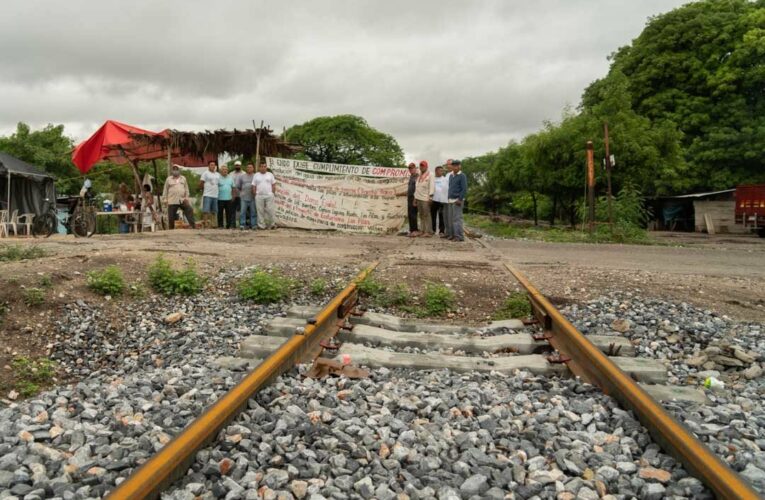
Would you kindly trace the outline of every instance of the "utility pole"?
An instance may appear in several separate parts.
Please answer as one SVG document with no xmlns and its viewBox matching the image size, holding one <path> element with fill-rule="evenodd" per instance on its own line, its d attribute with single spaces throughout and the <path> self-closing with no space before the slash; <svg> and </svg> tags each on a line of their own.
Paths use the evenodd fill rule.
<svg viewBox="0 0 765 500">
<path fill-rule="evenodd" d="M 588 141 L 586 144 L 587 158 L 587 177 L 589 216 L 589 233 L 592 235 L 594 231 L 595 215 L 595 183 L 594 160 L 594 150 L 592 141 Z"/>
<path fill-rule="evenodd" d="M 256 172 L 260 165 L 260 146 L 261 134 L 263 127 L 263 119 L 261 122 L 260 128 L 256 128 L 255 120 L 252 120 L 254 129 L 256 130 L 256 155 L 255 160 Z"/>
<path fill-rule="evenodd" d="M 608 123 L 604 122 L 605 157 L 605 159 L 607 182 L 607 189 L 608 215 L 609 225 L 613 226 L 612 197 L 611 174 L 611 167 L 612 169 L 611 161 L 609 143 Z"/>
</svg>

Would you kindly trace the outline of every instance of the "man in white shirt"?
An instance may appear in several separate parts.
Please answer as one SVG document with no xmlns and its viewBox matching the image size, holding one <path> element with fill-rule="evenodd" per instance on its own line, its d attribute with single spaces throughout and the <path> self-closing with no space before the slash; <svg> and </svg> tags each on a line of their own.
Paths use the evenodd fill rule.
<svg viewBox="0 0 765 500">
<path fill-rule="evenodd" d="M 220 176 L 217 172 L 217 165 L 215 161 L 208 162 L 208 170 L 203 173 L 200 178 L 200 187 L 203 191 L 202 209 L 203 229 L 205 226 L 205 221 L 209 220 L 207 227 L 214 227 L 213 222 L 216 219 L 218 199 L 218 184 Z"/>
<path fill-rule="evenodd" d="M 444 207 L 448 200 L 448 181 L 444 174 L 444 170 L 443 166 L 437 166 L 435 170 L 434 187 L 434 191 L 433 200 L 431 206 L 431 219 L 433 231 L 435 235 L 437 227 L 441 237 L 445 237 Z"/>
<path fill-rule="evenodd" d="M 275 192 L 275 179 L 272 173 L 267 171 L 266 163 L 262 162 L 259 167 L 259 171 L 255 175 L 252 182 L 253 190 L 255 197 L 257 216 L 257 222 L 259 229 L 276 229 L 275 218 L 275 202 L 274 198 Z"/>
</svg>

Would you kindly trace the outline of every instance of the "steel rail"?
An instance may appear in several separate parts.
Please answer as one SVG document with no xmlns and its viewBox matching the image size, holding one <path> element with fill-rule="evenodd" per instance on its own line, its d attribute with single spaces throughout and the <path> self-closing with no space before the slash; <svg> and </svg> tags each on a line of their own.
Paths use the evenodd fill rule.
<svg viewBox="0 0 765 500">
<path fill-rule="evenodd" d="M 192 463 L 198 450 L 215 439 L 220 431 L 247 406 L 249 400 L 262 388 L 278 376 L 291 368 L 300 358 L 313 350 L 321 339 L 323 333 L 334 334 L 338 328 L 338 322 L 344 319 L 357 299 L 357 284 L 376 268 L 379 262 L 375 262 L 364 270 L 314 318 L 308 320 L 304 332 L 291 337 L 241 381 L 192 422 L 156 454 L 136 470 L 107 497 L 114 500 L 155 498 L 175 480 L 183 476 Z"/>
<path fill-rule="evenodd" d="M 620 369 L 567 320 L 529 281 L 522 273 L 509 264 L 503 264 L 527 291 L 535 315 L 547 333 L 547 339 L 564 357 L 564 361 L 574 374 L 597 386 L 605 393 L 617 399 L 624 407 L 632 410 L 658 444 L 668 453 L 680 461 L 690 473 L 694 475 L 713 491 L 719 499 L 755 499 L 761 497 L 744 480 L 721 460 L 683 425 L 673 417 L 629 376 Z"/>
</svg>

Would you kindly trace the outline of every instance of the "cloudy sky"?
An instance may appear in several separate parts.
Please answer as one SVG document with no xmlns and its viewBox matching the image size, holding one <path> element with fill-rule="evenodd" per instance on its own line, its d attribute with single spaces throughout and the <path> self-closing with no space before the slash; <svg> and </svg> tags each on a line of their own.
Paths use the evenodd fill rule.
<svg viewBox="0 0 765 500">
<path fill-rule="evenodd" d="M 433 161 L 488 152 L 539 128 L 542 120 L 559 118 L 563 106 L 578 104 L 584 86 L 607 72 L 607 55 L 637 36 L 649 16 L 665 12 L 685 2 L 673 0 L 625 0 L 457 1 L 441 0 L 331 1 L 174 1 L 134 0 L 129 2 L 5 0 L 0 21 L 0 134 L 10 134 L 20 120 L 35 126 L 64 123 L 68 134 L 80 141 L 109 118 L 154 130 L 177 129 L 244 128 L 262 120 L 277 130 L 321 115 L 358 114 L 373 126 L 395 136 L 409 159 L 425 158 Z"/>
</svg>

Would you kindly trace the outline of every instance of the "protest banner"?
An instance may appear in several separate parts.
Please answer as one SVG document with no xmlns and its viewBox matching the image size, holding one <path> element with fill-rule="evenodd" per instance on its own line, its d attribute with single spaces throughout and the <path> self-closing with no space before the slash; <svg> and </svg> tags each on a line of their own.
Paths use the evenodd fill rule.
<svg viewBox="0 0 765 500">
<path fill-rule="evenodd" d="M 367 233 L 388 233 L 397 231 L 407 215 L 406 198 L 399 195 L 406 193 L 408 177 L 407 169 L 383 167 L 333 164 L 271 157 L 266 157 L 267 165 L 277 180 L 275 198 L 277 223 L 282 226 L 309 229 L 320 229 Z"/>
</svg>

